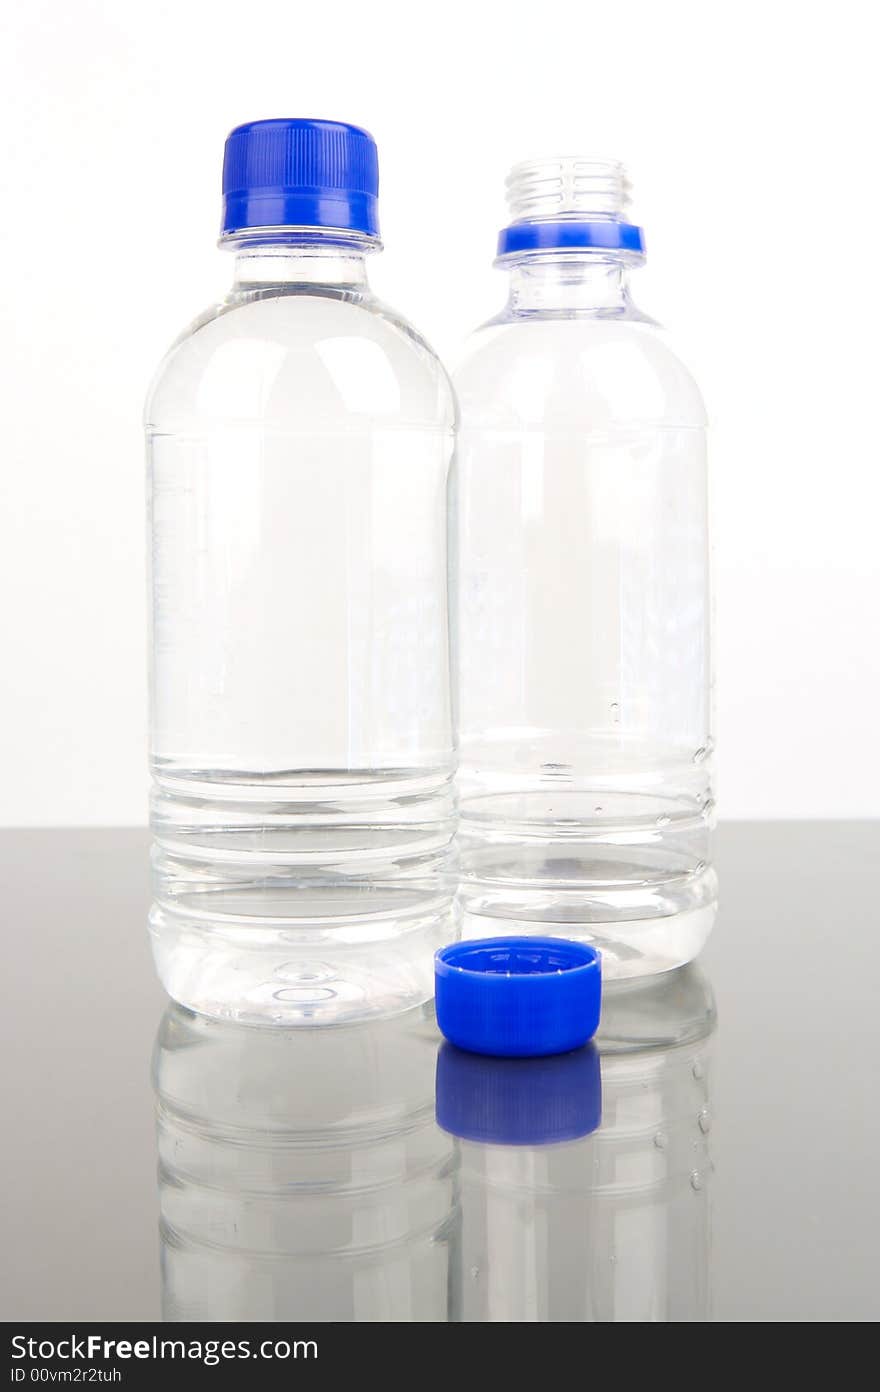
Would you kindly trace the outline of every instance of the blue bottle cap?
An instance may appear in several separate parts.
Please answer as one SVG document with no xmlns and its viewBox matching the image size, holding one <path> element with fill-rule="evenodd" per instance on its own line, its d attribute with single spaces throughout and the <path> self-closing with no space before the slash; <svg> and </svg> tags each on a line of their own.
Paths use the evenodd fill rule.
<svg viewBox="0 0 880 1392">
<path fill-rule="evenodd" d="M 568 1053 L 548 1058 L 521 1059 L 480 1057 L 444 1043 L 438 1053 L 436 1077 L 436 1119 L 440 1128 L 462 1139 L 483 1143 L 517 1146 L 554 1144 L 583 1137 L 596 1130 L 601 1120 L 601 1082 L 599 1052 L 592 1044 Z"/>
<path fill-rule="evenodd" d="M 346 123 L 299 118 L 255 121 L 238 126 L 226 140 L 223 170 L 223 238 L 255 228 L 319 228 L 355 232 L 378 242 L 378 162 L 375 142 L 366 130 Z"/>
<path fill-rule="evenodd" d="M 499 235 L 497 253 L 498 259 L 527 252 L 552 250 L 571 251 L 581 249 L 623 251 L 639 258 L 643 257 L 645 249 L 643 230 L 636 225 L 617 221 L 564 220 L 560 219 L 518 223 L 504 228 Z"/>
<path fill-rule="evenodd" d="M 474 1053 L 505 1057 L 531 1057 L 559 1054 L 581 1047 L 595 1034 L 599 1022 L 601 989 L 600 955 L 593 947 L 566 939 L 550 937 L 522 937 L 473 940 L 450 945 L 435 953 L 436 1020 L 443 1035 L 456 1046 Z"/>
</svg>

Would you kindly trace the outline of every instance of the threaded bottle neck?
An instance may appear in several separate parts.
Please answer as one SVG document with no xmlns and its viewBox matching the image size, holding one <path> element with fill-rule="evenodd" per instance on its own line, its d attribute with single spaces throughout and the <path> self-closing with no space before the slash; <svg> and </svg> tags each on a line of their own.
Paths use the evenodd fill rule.
<svg viewBox="0 0 880 1392">
<path fill-rule="evenodd" d="M 630 185 L 623 165 L 616 161 L 574 156 L 556 156 L 520 162 L 512 169 L 506 181 L 506 191 L 511 223 L 541 220 L 573 219 L 581 221 L 612 221 L 627 222 L 630 203 Z"/>
<path fill-rule="evenodd" d="M 498 259 L 503 262 L 521 254 L 548 251 L 566 252 L 590 250 L 624 257 L 631 264 L 639 264 L 645 252 L 641 228 L 629 221 L 630 184 L 620 162 L 572 156 L 558 156 L 522 162 L 513 168 L 506 183 L 510 220 L 499 236 Z"/>
<path fill-rule="evenodd" d="M 499 239 L 499 258 L 511 271 L 510 298 L 505 317 L 638 317 L 628 296 L 627 268 L 642 261 L 641 230 L 629 222 L 630 185 L 621 162 L 574 156 L 559 156 L 522 162 L 514 167 L 506 181 L 510 222 Z"/>
</svg>

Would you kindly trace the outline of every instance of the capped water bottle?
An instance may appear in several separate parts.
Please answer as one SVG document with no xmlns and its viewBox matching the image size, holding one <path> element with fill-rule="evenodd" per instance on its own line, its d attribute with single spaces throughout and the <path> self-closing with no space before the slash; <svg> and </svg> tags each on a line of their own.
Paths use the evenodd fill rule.
<svg viewBox="0 0 880 1392">
<path fill-rule="evenodd" d="M 629 273 L 644 261 L 643 232 L 628 219 L 628 180 L 617 162 L 555 157 L 517 165 L 507 180 L 510 220 L 500 237 L 497 263 L 509 274 L 510 296 L 503 311 L 474 335 L 454 379 L 461 410 L 456 485 L 456 594 L 463 933 L 556 932 L 598 944 L 606 976 L 646 974 L 672 968 L 696 955 L 711 927 L 717 882 L 708 858 L 712 818 L 707 497 L 704 408 L 698 389 L 655 325 L 630 298 Z"/>
<path fill-rule="evenodd" d="M 151 921 L 159 972 L 171 996 L 199 1011 L 258 1020 L 315 1022 L 404 1007 L 431 995 L 431 949 L 449 939 L 444 890 L 433 872 L 454 830 L 447 616 L 446 489 L 455 418 L 451 388 L 436 355 L 405 321 L 373 298 L 365 258 L 379 248 L 377 148 L 367 131 L 338 122 L 295 119 L 254 122 L 234 129 L 225 145 L 221 246 L 234 253 L 232 289 L 179 337 L 161 365 L 146 406 L 152 545 L 152 747 L 155 904 Z"/>
</svg>

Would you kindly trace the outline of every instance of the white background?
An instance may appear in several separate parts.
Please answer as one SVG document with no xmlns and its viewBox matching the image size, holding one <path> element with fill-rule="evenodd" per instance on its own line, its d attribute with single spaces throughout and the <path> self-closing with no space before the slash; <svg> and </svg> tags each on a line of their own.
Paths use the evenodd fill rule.
<svg viewBox="0 0 880 1392">
<path fill-rule="evenodd" d="M 326 116 L 365 124 L 379 141 L 385 255 L 373 264 L 373 283 L 451 359 L 466 333 L 501 303 L 504 275 L 490 269 L 508 165 L 530 155 L 576 152 L 624 158 L 635 183 L 635 213 L 647 230 L 650 266 L 636 279 L 636 299 L 669 327 L 702 385 L 712 420 L 720 811 L 727 817 L 865 816 L 880 811 L 878 376 L 878 103 L 872 7 L 865 3 L 641 3 L 419 3 L 166 0 L 35 0 L 7 9 L 0 76 L 3 263 L 0 375 L 4 392 L 0 560 L 2 651 L 0 823 L 34 825 L 139 823 L 145 820 L 146 756 L 142 402 L 154 365 L 179 328 L 225 290 L 231 266 L 216 248 L 222 139 L 236 122 L 276 115 Z"/>
</svg>

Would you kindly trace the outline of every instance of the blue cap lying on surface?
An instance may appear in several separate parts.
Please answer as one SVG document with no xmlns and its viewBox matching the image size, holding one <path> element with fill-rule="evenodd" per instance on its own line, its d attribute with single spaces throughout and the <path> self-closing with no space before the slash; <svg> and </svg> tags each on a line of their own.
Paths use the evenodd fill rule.
<svg viewBox="0 0 880 1392">
<path fill-rule="evenodd" d="M 590 946 L 563 938 L 545 937 L 475 939 L 450 945 L 435 953 L 436 1020 L 443 1035 L 459 1048 L 481 1054 L 504 1057 L 535 1057 L 564 1053 L 583 1046 L 595 1033 L 599 1023 L 601 992 L 600 953 Z"/>
</svg>

